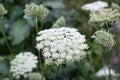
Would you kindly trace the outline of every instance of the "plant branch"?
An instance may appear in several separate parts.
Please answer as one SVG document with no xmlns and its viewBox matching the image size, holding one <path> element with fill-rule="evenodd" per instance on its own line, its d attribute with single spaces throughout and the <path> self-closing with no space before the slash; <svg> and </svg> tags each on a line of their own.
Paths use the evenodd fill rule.
<svg viewBox="0 0 120 80">
<path fill-rule="evenodd" d="M 5 41 L 10 53 L 13 55 L 13 52 L 8 42 L 7 38 L 3 29 L 1 25 L 0 24 L 0 29 Z"/>
</svg>

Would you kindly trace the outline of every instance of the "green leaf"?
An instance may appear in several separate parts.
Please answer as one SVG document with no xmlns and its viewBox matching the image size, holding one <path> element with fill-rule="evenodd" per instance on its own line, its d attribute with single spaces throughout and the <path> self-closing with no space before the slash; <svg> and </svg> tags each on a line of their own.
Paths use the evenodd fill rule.
<svg viewBox="0 0 120 80">
<path fill-rule="evenodd" d="M 15 20 L 20 18 L 23 13 L 23 11 L 22 7 L 17 5 L 18 6 L 14 6 L 10 7 L 10 10 L 8 14 L 10 17 L 9 23 L 11 23 L 15 21 Z"/>
<path fill-rule="evenodd" d="M 30 32 L 30 28 L 26 21 L 22 19 L 20 20 L 19 20 L 15 22 L 11 25 L 11 29 L 9 33 L 9 36 L 12 41 L 12 45 L 17 45 L 21 43 L 25 38 L 29 36 Z"/>
<path fill-rule="evenodd" d="M 9 71 L 9 67 L 8 62 L 7 60 L 1 57 L 0 58 L 0 74 L 5 75 L 7 75 Z"/>
<path fill-rule="evenodd" d="M 54 9 L 61 9 L 65 8 L 64 4 L 62 2 L 58 1 L 47 1 L 42 4 L 48 7 L 50 7 Z"/>
</svg>

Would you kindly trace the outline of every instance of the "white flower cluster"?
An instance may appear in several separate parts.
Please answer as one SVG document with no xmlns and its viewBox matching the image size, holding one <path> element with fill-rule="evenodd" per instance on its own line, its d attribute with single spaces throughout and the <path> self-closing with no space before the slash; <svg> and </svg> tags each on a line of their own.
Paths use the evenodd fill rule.
<svg viewBox="0 0 120 80">
<path fill-rule="evenodd" d="M 106 76 L 110 76 L 108 75 L 115 76 L 116 76 L 115 71 L 112 69 L 108 70 L 110 69 L 106 66 L 102 67 L 96 74 L 97 77 Z"/>
<path fill-rule="evenodd" d="M 118 10 L 116 9 L 113 10 L 112 8 L 108 8 L 104 9 L 100 9 L 99 11 L 93 11 L 90 13 L 90 17 L 89 24 L 98 25 L 101 27 L 103 27 L 107 24 L 113 25 L 119 20 L 120 14 Z"/>
<path fill-rule="evenodd" d="M 27 73 L 32 72 L 33 69 L 37 67 L 37 62 L 38 64 L 37 57 L 35 55 L 30 52 L 22 52 L 16 56 L 15 59 L 12 60 L 11 63 L 10 71 L 13 75 L 13 77 L 17 78 L 21 78 L 19 77 L 22 76 L 26 74 Z"/>
<path fill-rule="evenodd" d="M 108 3 L 101 1 L 97 1 L 95 2 L 86 4 L 82 6 L 83 11 L 84 10 L 97 11 L 102 8 L 107 7 L 108 7 Z"/>
<path fill-rule="evenodd" d="M 45 30 L 39 32 L 37 37 L 36 39 L 37 43 L 36 47 L 39 51 L 42 50 L 43 56 L 45 59 L 45 64 L 48 65 L 57 64 L 55 65 L 63 64 L 70 61 L 70 62 L 73 61 L 78 61 L 82 58 L 86 56 L 86 51 L 84 50 L 88 49 L 88 45 L 84 42 L 86 42 L 85 36 L 80 34 L 81 33 L 77 32 L 77 29 L 72 28 L 60 27 L 62 28 L 57 28 Z"/>
</svg>

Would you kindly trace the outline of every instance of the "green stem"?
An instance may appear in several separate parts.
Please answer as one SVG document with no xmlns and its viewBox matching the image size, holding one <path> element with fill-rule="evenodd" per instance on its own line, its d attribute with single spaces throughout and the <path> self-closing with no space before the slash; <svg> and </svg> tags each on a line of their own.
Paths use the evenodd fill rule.
<svg viewBox="0 0 120 80">
<path fill-rule="evenodd" d="M 56 80 L 58 73 L 61 67 L 61 64 L 59 64 L 59 65 L 56 72 L 54 79 L 55 80 Z"/>
<path fill-rule="evenodd" d="M 110 80 L 112 80 L 110 70 L 110 66 L 108 66 L 109 70 L 109 77 L 108 75 L 109 79 Z M 106 53 L 109 53 L 110 54 L 111 49 L 107 48 L 106 49 Z"/>
<path fill-rule="evenodd" d="M 92 65 L 95 65 L 93 63 L 94 59 L 93 59 L 91 54 L 90 54 L 86 56 L 86 61 L 88 62 Z M 92 73 L 95 73 L 95 71 L 96 70 L 92 69 Z"/>
<path fill-rule="evenodd" d="M 36 15 L 36 36 L 38 32 L 38 17 Z"/>
<path fill-rule="evenodd" d="M 112 80 L 110 72 L 110 66 L 108 66 L 109 70 L 109 80 Z"/>
<path fill-rule="evenodd" d="M 99 30 L 97 25 L 95 23 L 95 26 L 94 26 L 96 30 Z"/>
<path fill-rule="evenodd" d="M 39 64 L 40 62 L 39 67 L 42 72 L 42 62 L 40 52 L 38 52 L 38 56 L 39 62 Z"/>
<path fill-rule="evenodd" d="M 106 66 L 109 68 L 109 75 L 107 79 L 108 80 L 112 80 L 110 72 L 110 66 Z M 106 52 L 107 54 L 110 53 L 110 49 L 108 48 L 106 48 Z"/>
<path fill-rule="evenodd" d="M 10 80 L 13 80 L 12 76 L 9 72 L 8 76 Z"/>
<path fill-rule="evenodd" d="M 102 64 L 104 68 L 106 66 L 104 58 L 104 53 L 102 51 Z M 107 76 L 105 76 L 105 80 L 109 80 Z M 106 71 L 104 71 L 105 73 L 106 75 Z"/>
<path fill-rule="evenodd" d="M 105 61 L 103 57 L 102 60 L 103 67 L 105 67 Z M 108 80 L 108 78 L 109 77 L 105 76 L 105 80 Z M 104 71 L 105 73 L 106 75 L 106 71 Z"/>
<path fill-rule="evenodd" d="M 3 29 L 1 25 L 0 24 L 0 29 L 5 41 L 10 53 L 13 55 L 13 52 L 8 42 L 7 38 Z"/>
<path fill-rule="evenodd" d="M 106 28 L 109 33 L 110 30 L 107 22 L 106 24 Z"/>
<path fill-rule="evenodd" d="M 42 62 L 40 52 L 38 52 L 38 56 L 39 64 L 38 63 L 39 67 L 40 71 L 41 69 L 41 73 L 43 71 L 42 64 Z M 42 74 L 42 80 L 43 80 L 43 72 Z"/>
<path fill-rule="evenodd" d="M 8 78 L 11 80 L 13 80 L 13 78 L 11 72 L 9 70 L 8 74 Z M 8 56 L 6 56 L 7 61 L 8 59 L 9 65 L 10 67 L 10 57 Z M 9 69 L 10 69 L 10 68 L 9 67 Z"/>
<path fill-rule="evenodd" d="M 39 64 L 39 68 L 42 72 L 43 71 L 42 66 L 42 61 L 40 51 L 38 51 L 38 56 Z M 36 35 L 37 37 L 38 29 L 38 17 L 36 15 Z M 42 75 L 42 80 L 43 80 L 43 76 Z"/>
</svg>

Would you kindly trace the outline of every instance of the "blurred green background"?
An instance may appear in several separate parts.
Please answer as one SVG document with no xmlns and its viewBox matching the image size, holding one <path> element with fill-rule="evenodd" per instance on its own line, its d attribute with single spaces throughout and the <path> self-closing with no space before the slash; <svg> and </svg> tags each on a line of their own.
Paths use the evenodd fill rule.
<svg viewBox="0 0 120 80">
<path fill-rule="evenodd" d="M 41 22 L 39 22 L 39 30 L 42 30 L 51 28 L 54 23 L 60 16 L 64 16 L 66 20 L 66 26 L 68 27 L 72 27 L 77 28 L 80 32 L 82 34 L 86 35 L 87 42 L 89 45 L 90 46 L 87 57 L 83 59 L 79 62 L 70 63 L 65 65 L 62 65 L 62 69 L 60 71 L 58 75 L 57 80 L 105 80 L 105 78 L 104 77 L 100 78 L 95 77 L 95 73 L 102 67 L 102 62 L 101 57 L 103 57 L 105 58 L 105 63 L 109 65 L 115 69 L 117 72 L 119 69 L 119 61 L 116 62 L 118 63 L 114 63 L 114 60 L 116 60 L 116 57 L 114 57 L 115 53 L 118 52 L 119 54 L 119 51 L 114 51 L 114 50 L 118 50 L 119 44 L 118 42 L 117 45 L 112 51 L 108 53 L 105 52 L 104 48 L 101 48 L 99 45 L 95 44 L 91 38 L 91 35 L 97 30 L 92 26 L 88 25 L 89 16 L 89 12 L 81 10 L 81 6 L 87 3 L 96 1 L 98 0 L 0 0 L 0 3 L 2 3 L 8 11 L 8 12 L 4 17 L 0 18 L 0 22 L 2 25 L 7 36 L 9 42 L 15 54 L 17 54 L 24 51 L 30 51 L 36 54 L 35 44 L 36 46 L 35 39 L 36 38 L 35 31 L 35 21 L 33 20 L 28 20 L 24 19 L 24 12 L 25 4 L 28 4 L 33 2 L 37 4 L 42 4 L 46 6 L 50 11 L 50 12 L 46 19 Z M 8 77 L 9 68 L 9 64 L 8 62 L 11 57 L 8 49 L 5 42 L 3 37 L 1 33 L 0 34 L 0 80 L 3 80 Z M 47 80 L 53 80 L 57 66 L 46 66 L 48 67 L 48 71 L 46 72 L 45 76 Z M 116 3 L 120 5 L 120 0 L 101 0 L 107 2 L 108 2 L 110 6 L 112 2 Z M 105 53 L 104 56 L 102 56 L 102 53 Z"/>
</svg>

